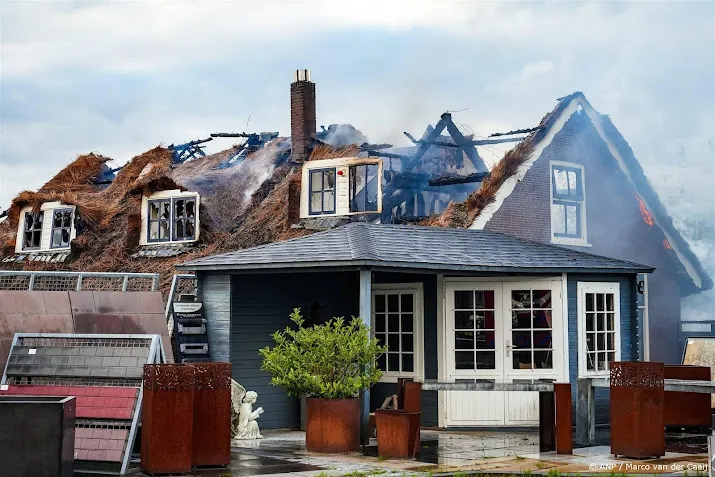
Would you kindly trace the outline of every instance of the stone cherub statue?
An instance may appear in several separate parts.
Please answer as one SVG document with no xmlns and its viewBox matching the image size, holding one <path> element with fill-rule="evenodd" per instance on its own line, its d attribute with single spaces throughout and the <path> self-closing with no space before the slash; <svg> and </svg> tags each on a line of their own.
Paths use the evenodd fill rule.
<svg viewBox="0 0 715 477">
<path fill-rule="evenodd" d="M 258 394 L 253 391 L 246 392 L 245 388 L 232 379 L 232 434 L 234 439 L 248 440 L 251 439 L 261 439 L 260 430 L 256 421 L 264 411 L 261 406 L 253 412 L 253 405 L 257 400 Z"/>
</svg>

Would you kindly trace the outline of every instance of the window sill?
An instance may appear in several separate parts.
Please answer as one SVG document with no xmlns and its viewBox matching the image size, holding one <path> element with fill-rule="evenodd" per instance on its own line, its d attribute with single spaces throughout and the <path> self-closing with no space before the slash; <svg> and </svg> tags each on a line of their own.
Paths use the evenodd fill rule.
<svg viewBox="0 0 715 477">
<path fill-rule="evenodd" d="M 561 245 L 579 246 L 584 247 L 591 247 L 593 245 L 582 239 L 577 239 L 562 237 L 552 237 L 551 242 L 552 244 Z"/>
<path fill-rule="evenodd" d="M 177 246 L 185 244 L 190 244 L 194 243 L 198 241 L 198 239 L 191 239 L 193 240 L 173 241 L 163 241 L 159 242 L 155 241 L 144 243 L 139 245 L 143 247 L 162 246 Z"/>
</svg>

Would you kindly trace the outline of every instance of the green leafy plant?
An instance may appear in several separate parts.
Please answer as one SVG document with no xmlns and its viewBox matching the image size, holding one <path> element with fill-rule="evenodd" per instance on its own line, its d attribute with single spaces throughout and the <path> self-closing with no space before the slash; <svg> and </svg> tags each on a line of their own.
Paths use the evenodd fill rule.
<svg viewBox="0 0 715 477">
<path fill-rule="evenodd" d="M 376 366 L 377 358 L 386 352 L 386 348 L 380 346 L 370 336 L 370 330 L 360 319 L 355 317 L 348 323 L 342 317 L 334 318 L 323 324 L 305 327 L 300 308 L 295 308 L 289 317 L 296 326 L 289 326 L 283 331 L 278 331 L 272 335 L 276 346 L 263 348 L 259 352 L 263 359 L 261 369 L 271 375 L 271 384 L 283 387 L 289 395 L 334 399 L 357 397 L 360 391 L 368 389 L 380 379 L 382 373 Z"/>
</svg>

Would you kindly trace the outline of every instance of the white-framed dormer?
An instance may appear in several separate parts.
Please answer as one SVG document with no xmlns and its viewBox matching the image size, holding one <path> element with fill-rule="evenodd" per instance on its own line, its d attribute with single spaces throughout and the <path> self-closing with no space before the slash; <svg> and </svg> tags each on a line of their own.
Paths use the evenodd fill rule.
<svg viewBox="0 0 715 477">
<path fill-rule="evenodd" d="M 142 226 L 140 238 L 140 245 L 158 245 L 186 243 L 191 243 L 199 240 L 200 230 L 200 215 L 199 211 L 200 197 L 197 192 L 183 191 L 176 189 L 156 192 L 149 196 L 142 196 L 141 212 Z"/>
<path fill-rule="evenodd" d="M 379 359 L 377 367 L 383 371 L 381 382 L 397 382 L 397 378 L 411 378 L 417 380 L 424 380 L 423 288 L 422 283 L 403 283 L 401 284 L 373 284 L 372 293 L 372 304 L 371 333 L 381 344 L 388 346 L 388 352 Z"/>
<path fill-rule="evenodd" d="M 577 282 L 577 320 L 578 342 L 578 377 L 607 377 L 610 372 L 610 363 L 621 360 L 620 288 L 618 283 L 604 282 Z"/>
<path fill-rule="evenodd" d="M 585 186 L 585 170 L 583 165 L 560 161 L 551 161 L 549 166 L 550 188 L 551 243 L 558 244 L 590 247 L 587 238 L 586 193 Z"/>
<path fill-rule="evenodd" d="M 76 237 L 75 217 L 76 211 L 75 206 L 64 204 L 58 201 L 44 202 L 36 213 L 31 206 L 26 206 L 21 210 L 19 219 L 15 252 L 20 253 L 26 253 L 60 251 L 68 251 L 72 240 Z"/>
<path fill-rule="evenodd" d="M 382 161 L 378 158 L 366 158 L 349 157 L 342 158 L 318 160 L 305 162 L 302 168 L 300 218 L 358 215 L 365 214 L 378 214 L 382 212 Z"/>
</svg>

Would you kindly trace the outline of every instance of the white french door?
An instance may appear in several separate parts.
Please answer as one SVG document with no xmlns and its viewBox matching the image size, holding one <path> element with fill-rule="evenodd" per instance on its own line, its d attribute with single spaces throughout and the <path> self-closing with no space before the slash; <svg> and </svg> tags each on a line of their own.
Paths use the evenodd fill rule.
<svg viewBox="0 0 715 477">
<path fill-rule="evenodd" d="M 446 347 L 447 379 L 455 381 L 491 380 L 497 382 L 530 381 L 536 379 L 564 380 L 561 287 L 561 280 L 519 281 L 490 283 L 473 281 L 447 282 L 445 287 Z M 538 423 L 538 393 L 522 392 L 459 392 L 451 391 L 446 393 L 446 423 L 450 426 L 530 426 Z"/>
</svg>

